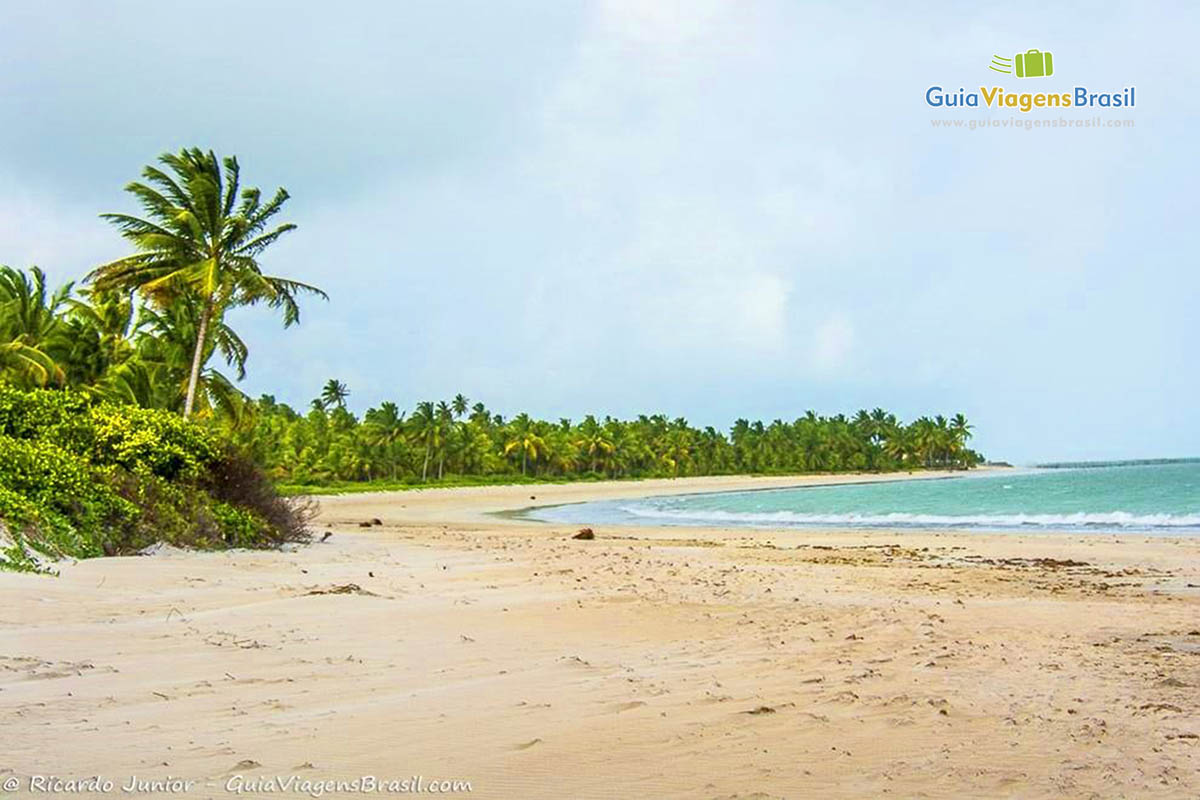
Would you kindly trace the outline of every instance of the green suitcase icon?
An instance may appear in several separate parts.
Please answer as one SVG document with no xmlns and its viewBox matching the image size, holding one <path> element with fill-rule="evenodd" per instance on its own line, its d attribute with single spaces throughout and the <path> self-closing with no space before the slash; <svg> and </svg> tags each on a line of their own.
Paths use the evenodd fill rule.
<svg viewBox="0 0 1200 800">
<path fill-rule="evenodd" d="M 1030 49 L 1024 54 L 1018 53 L 1015 57 L 1016 76 L 1020 78 L 1052 76 L 1053 72 L 1053 61 L 1051 52 L 1042 52 L 1036 49 Z"/>
</svg>

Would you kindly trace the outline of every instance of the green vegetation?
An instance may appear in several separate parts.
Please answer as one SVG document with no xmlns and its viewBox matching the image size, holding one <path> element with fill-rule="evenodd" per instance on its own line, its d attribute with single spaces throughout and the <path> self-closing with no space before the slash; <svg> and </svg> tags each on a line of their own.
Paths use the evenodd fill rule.
<svg viewBox="0 0 1200 800">
<path fill-rule="evenodd" d="M 699 429 L 680 419 L 644 415 L 629 421 L 588 416 L 579 422 L 536 420 L 524 413 L 507 420 L 459 394 L 450 402 L 421 402 L 409 416 L 390 401 L 368 410 L 360 420 L 345 408 L 346 385 L 332 379 L 304 415 L 268 396 L 245 404 L 242 420 L 229 426 L 229 435 L 256 458 L 288 493 L 400 488 L 416 486 L 638 478 L 743 473 L 770 474 L 810 472 L 885 471 L 932 468 L 969 468 L 983 459 L 966 445 L 973 431 L 964 416 L 923 418 L 906 425 L 881 409 L 823 418 L 811 411 L 791 422 L 776 420 L 769 424 L 737 420 L 728 436 L 710 427 Z"/>
<path fill-rule="evenodd" d="M 827 417 L 810 412 L 790 422 L 737 420 L 728 433 L 661 416 L 545 421 L 522 413 L 507 419 L 464 397 L 418 403 L 409 414 L 387 401 L 357 417 L 347 407 L 350 389 L 330 379 L 304 414 L 267 396 L 252 401 L 234 386 L 245 375 L 248 347 L 225 320 L 230 308 L 262 303 L 281 311 L 285 328 L 299 321 L 298 296 L 325 293 L 308 284 L 264 274 L 258 258 L 295 225 L 275 221 L 289 195 L 281 188 L 264 203 L 260 190 L 242 187 L 238 160 L 191 149 L 164 155 L 126 187 L 146 215 L 103 214 L 133 247 L 132 254 L 95 268 L 78 291 L 72 283 L 51 290 L 38 267 L 25 271 L 0 266 L 0 525 L 4 538 L 1 565 L 31 568 L 40 556 L 83 556 L 130 552 L 158 540 L 203 547 L 271 545 L 303 538 L 304 506 L 280 499 L 271 482 L 288 494 L 368 488 L 743 474 L 968 468 L 982 461 L 967 445 L 972 430 L 963 415 L 922 417 L 906 425 L 882 409 Z M 211 365 L 215 357 L 235 372 L 231 379 Z"/>
<path fill-rule="evenodd" d="M 273 243 L 296 227 L 288 222 L 269 228 L 289 197 L 281 188 L 264 204 L 259 189 L 241 187 L 240 167 L 234 157 L 220 162 L 214 154 L 192 149 L 159 157 L 170 172 L 148 165 L 142 172 L 147 183 L 133 182 L 125 188 L 145 209 L 147 219 L 124 214 L 103 214 L 135 248 L 135 253 L 94 269 L 79 292 L 72 282 L 49 292 L 44 275 L 36 266 L 27 272 L 0 266 L 0 380 L 22 388 L 69 387 L 95 398 L 191 414 L 238 416 L 244 397 L 228 377 L 208 364 L 217 355 L 243 378 L 249 348 L 225 321 L 225 312 L 234 307 L 263 303 L 282 310 L 285 328 L 299 321 L 298 294 L 325 294 L 308 284 L 263 274 L 257 258 Z"/>
<path fill-rule="evenodd" d="M 266 302 L 271 308 L 283 308 L 285 328 L 300 321 L 296 294 L 307 292 L 326 297 L 317 287 L 282 278 L 263 275 L 256 256 L 296 226 L 287 222 L 267 231 L 267 227 L 289 197 L 282 187 L 265 205 L 257 188 L 240 189 L 240 168 L 236 158 L 226 158 L 221 166 L 215 155 L 195 148 L 161 156 L 160 161 L 175 173 L 173 177 L 153 166 L 142 171 L 147 183 L 133 182 L 125 188 L 139 200 L 149 219 L 114 213 L 104 214 L 136 248 L 136 253 L 97 268 L 88 276 L 98 292 L 135 290 L 160 308 L 170 308 L 180 300 L 192 306 L 189 318 L 196 323 L 193 352 L 182 414 L 191 415 L 205 353 L 209 325 L 232 307 Z M 214 337 L 224 353 L 244 367 L 244 357 L 236 358 L 240 340 L 222 345 L 220 329 Z"/>
<path fill-rule="evenodd" d="M 135 247 L 134 254 L 96 268 L 80 292 L 71 283 L 50 292 L 38 267 L 25 272 L 0 265 L 0 567 L 31 569 L 47 558 L 129 553 L 157 541 L 198 547 L 265 546 L 304 539 L 305 504 L 281 499 L 260 468 L 242 454 L 224 433 L 224 426 L 243 417 L 245 398 L 228 377 L 208 365 L 217 354 L 243 378 L 249 349 L 225 320 L 227 309 L 260 303 L 282 310 L 285 328 L 299 320 L 298 294 L 324 294 L 309 285 L 263 274 L 257 256 L 295 225 L 270 226 L 289 196 L 281 188 L 265 204 L 258 189 L 241 189 L 239 164 L 193 148 L 159 158 L 167 171 L 149 165 L 143 172 L 146 182 L 126 186 L 147 214 L 145 219 L 122 214 L 104 214 Z M 198 425 L 182 419 L 194 413 L 204 422 Z"/>
<path fill-rule="evenodd" d="M 306 539 L 304 504 L 279 498 L 258 467 L 243 458 L 214 431 L 169 412 L 93 401 L 73 391 L 23 391 L 0 384 L 0 567 L 28 570 L 39 568 L 43 559 L 129 554 L 157 542 L 196 547 L 263 547 Z"/>
</svg>

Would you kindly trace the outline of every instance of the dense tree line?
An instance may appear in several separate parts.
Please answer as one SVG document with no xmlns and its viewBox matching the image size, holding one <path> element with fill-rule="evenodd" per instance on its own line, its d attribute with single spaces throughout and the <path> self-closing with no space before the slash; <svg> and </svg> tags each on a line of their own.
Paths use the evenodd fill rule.
<svg viewBox="0 0 1200 800">
<path fill-rule="evenodd" d="M 127 188 L 146 215 L 102 214 L 131 245 L 132 254 L 92 270 L 80 288 L 70 284 L 51 289 L 41 271 L 0 267 L 0 381 L 19 389 L 62 388 L 95 400 L 189 414 L 217 428 L 257 458 L 277 481 L 302 484 L 379 480 L 422 482 L 462 479 L 629 477 L 746 473 L 876 470 L 974 466 L 981 458 L 967 446 L 972 430 L 963 415 L 924 417 L 907 424 L 881 409 L 827 417 L 810 412 L 790 421 L 735 421 L 728 433 L 659 414 L 629 419 L 536 420 L 524 413 L 506 418 L 460 395 L 449 401 L 420 403 L 408 411 L 388 401 L 357 418 L 346 409 L 347 387 L 333 379 L 303 414 L 267 396 L 252 402 L 235 385 L 244 375 L 249 348 L 225 320 L 230 308 L 261 303 L 281 311 L 285 327 L 299 321 L 299 295 L 325 295 L 316 287 L 263 273 L 257 257 L 296 226 L 275 221 L 289 196 L 280 188 L 266 201 L 258 189 L 242 187 L 239 162 L 193 149 L 164 155 Z"/>
<path fill-rule="evenodd" d="M 414 483 L 440 480 L 452 476 L 502 476 L 551 479 L 647 477 L 743 473 L 823 472 L 971 467 L 980 462 L 980 456 L 966 446 L 972 429 L 965 416 L 922 418 L 905 425 L 882 409 L 828 417 L 809 412 L 792 421 L 752 422 L 739 418 L 728 433 L 655 414 L 624 420 L 587 416 L 580 420 L 539 421 L 522 412 L 508 419 L 459 394 L 448 402 L 420 402 L 409 413 L 386 401 L 358 418 L 346 409 L 347 388 L 333 379 L 303 414 L 267 395 L 248 405 L 242 423 L 231 426 L 232 436 L 254 452 L 277 481 L 303 484 L 384 479 Z"/>
</svg>

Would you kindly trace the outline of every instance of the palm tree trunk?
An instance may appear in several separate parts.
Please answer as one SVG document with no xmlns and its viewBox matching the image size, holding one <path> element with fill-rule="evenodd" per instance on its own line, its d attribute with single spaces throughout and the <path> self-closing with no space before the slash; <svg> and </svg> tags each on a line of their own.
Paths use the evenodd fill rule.
<svg viewBox="0 0 1200 800">
<path fill-rule="evenodd" d="M 427 477 L 427 469 L 429 458 L 430 453 L 428 443 L 427 445 L 423 462 L 422 475 L 422 482 L 425 482 Z"/>
<path fill-rule="evenodd" d="M 185 402 L 184 415 L 185 419 L 190 416 L 193 410 L 199 375 L 202 365 L 204 347 L 208 326 L 213 309 L 211 299 L 206 303 L 201 315 L 196 346 L 193 358 Z"/>
</svg>

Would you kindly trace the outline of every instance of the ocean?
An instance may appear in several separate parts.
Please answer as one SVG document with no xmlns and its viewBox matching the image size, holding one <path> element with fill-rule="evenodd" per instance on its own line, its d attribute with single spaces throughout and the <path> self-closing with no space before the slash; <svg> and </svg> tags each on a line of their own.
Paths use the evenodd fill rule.
<svg viewBox="0 0 1200 800">
<path fill-rule="evenodd" d="M 1179 535 L 1200 535 L 1200 459 L 1157 462 L 1127 462 L 991 471 L 941 479 L 681 495 L 575 504 L 534 509 L 526 514 L 531 518 L 571 524 L 626 524 L 766 528 L 819 527 L 884 528 L 941 528 L 1024 531 L 1045 530 L 1108 532 L 1140 532 Z"/>
</svg>

